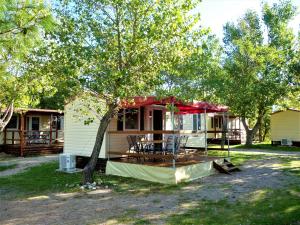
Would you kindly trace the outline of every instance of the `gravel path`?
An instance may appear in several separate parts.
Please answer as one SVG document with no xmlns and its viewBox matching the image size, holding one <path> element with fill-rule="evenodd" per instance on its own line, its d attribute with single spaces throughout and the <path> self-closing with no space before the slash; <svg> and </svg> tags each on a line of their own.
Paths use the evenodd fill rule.
<svg viewBox="0 0 300 225">
<path fill-rule="evenodd" d="M 154 224 L 163 224 L 165 218 L 172 214 L 182 212 L 191 208 L 199 201 L 203 199 L 208 200 L 217 200 L 226 199 L 230 201 L 234 201 L 249 197 L 250 194 L 265 188 L 280 189 L 287 187 L 292 184 L 300 184 L 300 179 L 288 175 L 280 169 L 280 158 L 276 156 L 270 156 L 266 159 L 253 161 L 249 161 L 241 167 L 242 171 L 234 173 L 231 176 L 222 174 L 215 175 L 198 180 L 171 194 L 164 194 L 154 193 L 146 195 L 122 194 L 115 193 L 108 189 L 101 189 L 85 193 L 54 194 L 47 196 L 40 196 L 23 200 L 3 201 L 0 205 L 0 224 L 70 224 L 74 225 L 79 224 L 107 224 L 118 223 L 111 218 L 120 216 L 130 212 L 134 212 L 132 216 L 138 215 L 138 218 L 150 219 Z"/>
<path fill-rule="evenodd" d="M 9 158 L 6 160 L 1 160 L 0 163 L 1 166 L 16 165 L 16 167 L 12 169 L 5 170 L 1 172 L 0 173 L 0 177 L 12 175 L 16 174 L 25 170 L 31 167 L 33 167 L 41 164 L 47 162 L 58 160 L 58 155 L 51 155 L 47 156 L 29 157 L 24 158 L 20 157 L 14 158 Z"/>
</svg>

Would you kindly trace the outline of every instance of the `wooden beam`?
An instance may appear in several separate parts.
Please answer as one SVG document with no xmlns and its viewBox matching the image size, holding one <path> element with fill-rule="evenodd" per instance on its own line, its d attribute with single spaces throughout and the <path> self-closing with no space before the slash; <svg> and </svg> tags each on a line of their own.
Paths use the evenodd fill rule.
<svg viewBox="0 0 300 225">
<path fill-rule="evenodd" d="M 7 133 L 7 129 L 5 127 L 4 132 L 4 145 L 6 145 Z"/>
<path fill-rule="evenodd" d="M 146 130 L 142 131 L 108 131 L 108 134 L 179 134 L 179 131 L 167 130 Z"/>
<path fill-rule="evenodd" d="M 50 127 L 50 130 L 49 133 L 50 131 L 49 135 L 50 133 L 49 138 L 49 144 L 52 144 L 52 120 L 53 118 L 51 113 L 50 116 L 50 123 L 49 121 L 50 125 L 49 123 Z"/>
<path fill-rule="evenodd" d="M 24 120 L 25 114 L 23 113 L 20 114 L 21 118 L 20 131 L 20 156 L 23 157 L 24 155 L 24 151 L 26 144 L 24 137 L 24 132 L 25 122 L 25 118 Z"/>
</svg>

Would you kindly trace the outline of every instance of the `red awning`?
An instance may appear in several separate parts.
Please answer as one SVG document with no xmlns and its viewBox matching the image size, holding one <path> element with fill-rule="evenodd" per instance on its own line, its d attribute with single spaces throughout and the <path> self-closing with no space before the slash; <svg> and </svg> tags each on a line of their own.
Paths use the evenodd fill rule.
<svg viewBox="0 0 300 225">
<path fill-rule="evenodd" d="M 184 102 L 173 97 L 170 97 L 162 99 L 159 99 L 154 96 L 145 97 L 137 96 L 138 97 L 134 97 L 132 100 L 122 101 L 122 104 L 121 102 L 123 108 L 135 108 L 144 106 L 155 105 L 165 105 L 174 103 L 178 110 L 177 114 L 192 114 L 203 113 L 206 111 L 207 113 L 214 112 L 227 112 L 229 107 L 225 106 L 217 105 L 206 102 L 182 103 Z"/>
</svg>

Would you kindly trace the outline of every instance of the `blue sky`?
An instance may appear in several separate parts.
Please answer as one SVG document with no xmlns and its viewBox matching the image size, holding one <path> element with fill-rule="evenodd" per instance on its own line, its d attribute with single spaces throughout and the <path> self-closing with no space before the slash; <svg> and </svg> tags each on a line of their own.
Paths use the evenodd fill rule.
<svg viewBox="0 0 300 225">
<path fill-rule="evenodd" d="M 199 11 L 200 11 L 202 20 L 201 24 L 206 27 L 210 27 L 213 33 L 217 35 L 221 40 L 223 36 L 223 26 L 227 21 L 235 22 L 239 18 L 249 9 L 256 10 L 254 11 L 261 12 L 261 0 L 202 0 L 202 3 L 200 4 Z M 298 14 L 295 18 L 289 25 L 294 28 L 295 34 L 299 30 L 300 18 L 300 0 L 292 0 L 292 3 L 298 7 Z M 277 0 L 265 0 L 266 3 L 272 4 L 279 1 Z"/>
</svg>

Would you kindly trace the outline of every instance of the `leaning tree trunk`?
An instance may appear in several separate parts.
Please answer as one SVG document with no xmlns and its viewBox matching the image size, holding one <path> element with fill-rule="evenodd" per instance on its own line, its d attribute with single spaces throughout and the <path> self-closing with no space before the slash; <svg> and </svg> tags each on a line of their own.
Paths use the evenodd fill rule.
<svg viewBox="0 0 300 225">
<path fill-rule="evenodd" d="M 246 132 L 246 144 L 244 145 L 248 146 L 251 146 L 253 143 L 254 136 L 257 132 L 261 125 L 262 119 L 264 115 L 264 113 L 260 113 L 254 126 L 251 130 L 246 122 L 246 118 L 244 117 L 242 117 L 242 122 Z"/>
<path fill-rule="evenodd" d="M 103 141 L 105 133 L 111 119 L 114 115 L 117 110 L 117 105 L 114 104 L 110 105 L 108 110 L 102 118 L 100 122 L 100 124 L 98 128 L 96 139 L 91 156 L 89 161 L 83 170 L 83 182 L 84 184 L 93 182 L 93 175 L 98 159 Z"/>
<path fill-rule="evenodd" d="M 0 107 L 0 132 L 2 132 L 5 128 L 6 126 L 9 122 L 13 114 L 14 109 L 14 105 L 12 102 L 6 109 L 2 114 L 2 111 Z"/>
</svg>

